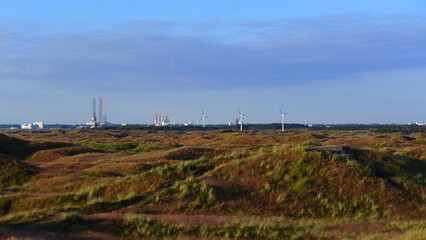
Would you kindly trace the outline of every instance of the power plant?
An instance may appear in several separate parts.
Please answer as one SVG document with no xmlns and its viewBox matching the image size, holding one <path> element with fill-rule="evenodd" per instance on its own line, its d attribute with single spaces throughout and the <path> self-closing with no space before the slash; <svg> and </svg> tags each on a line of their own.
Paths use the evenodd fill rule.
<svg viewBox="0 0 426 240">
<path fill-rule="evenodd" d="M 106 98 L 100 98 L 98 99 L 99 107 L 99 115 L 97 118 L 96 113 L 96 98 L 93 98 L 92 101 L 92 113 L 91 122 L 86 124 L 86 125 L 90 125 L 90 128 L 96 128 L 100 126 L 103 126 L 108 124 L 107 119 L 106 100 Z"/>
<path fill-rule="evenodd" d="M 76 129 L 91 127 L 89 128 L 96 128 L 104 126 L 113 126 L 113 124 L 107 122 L 107 99 L 104 97 L 100 98 L 92 98 L 92 108 L 91 121 L 87 123 L 75 123 L 73 128 Z M 176 114 L 174 113 L 170 114 L 166 112 L 157 112 L 154 117 L 154 126 L 162 127 L 165 126 L 176 126 Z M 206 120 L 208 117 L 202 108 L 200 118 L 195 119 L 195 121 L 190 121 L 185 124 L 180 124 L 183 126 L 202 126 L 204 129 L 206 126 Z M 244 131 L 244 125 L 248 125 L 243 121 L 246 114 L 238 110 L 238 117 L 232 120 L 234 121 L 228 123 L 229 126 L 238 126 L 240 131 Z M 35 122 L 34 123 L 22 124 L 20 128 L 25 130 L 40 129 L 44 129 L 44 122 Z M 281 131 L 285 132 L 285 118 L 287 114 L 280 109 L 279 109 L 281 120 Z M 416 123 L 416 125 L 422 126 L 426 126 L 426 123 Z M 121 124 L 122 126 L 126 126 L 128 124 Z M 13 127 L 13 129 L 18 129 L 18 127 Z M 55 126 L 57 128 L 59 127 Z"/>
<path fill-rule="evenodd" d="M 25 124 L 21 124 L 21 129 L 26 130 L 30 130 L 37 129 L 39 130 L 44 129 L 44 122 L 33 122 L 32 124 L 30 123 Z"/>
<path fill-rule="evenodd" d="M 154 123 L 155 126 L 166 126 L 170 124 L 170 119 L 169 121 L 168 113 L 166 112 L 159 112 L 155 114 L 155 118 Z M 174 118 L 172 115 L 172 119 Z"/>
</svg>

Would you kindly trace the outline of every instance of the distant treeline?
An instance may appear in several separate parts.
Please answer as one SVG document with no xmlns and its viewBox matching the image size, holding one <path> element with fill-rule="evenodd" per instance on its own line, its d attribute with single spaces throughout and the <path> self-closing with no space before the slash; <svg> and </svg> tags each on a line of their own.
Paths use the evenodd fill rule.
<svg viewBox="0 0 426 240">
<path fill-rule="evenodd" d="M 223 124 L 221 125 L 206 125 L 206 127 L 198 126 L 186 126 L 182 125 L 174 126 L 168 126 L 138 125 L 116 126 L 112 126 L 104 127 L 101 129 L 116 129 L 139 130 L 182 130 L 186 131 L 197 130 L 211 130 L 232 129 L 239 130 L 241 126 L 231 126 Z M 281 124 L 246 124 L 243 126 L 244 130 L 268 130 L 281 129 Z M 306 128 L 309 126 L 302 124 L 286 124 L 284 128 L 289 129 L 302 128 Z"/>
<path fill-rule="evenodd" d="M 412 133 L 420 132 L 425 133 L 426 131 L 426 127 L 424 126 L 410 125 L 380 125 L 376 124 L 368 125 L 359 125 L 353 124 L 355 125 L 321 125 L 313 127 L 312 129 L 321 130 L 346 130 L 344 131 L 367 130 L 374 131 L 382 133 L 390 133 L 395 132 Z"/>
<path fill-rule="evenodd" d="M 383 133 L 402 132 L 407 133 L 426 132 L 426 127 L 422 126 L 412 125 L 386 125 L 372 124 L 360 125 L 356 124 L 340 125 L 314 125 L 312 128 L 305 124 L 286 124 L 284 129 L 298 129 L 325 130 L 357 131 L 361 131 L 365 130 L 378 132 Z M 177 126 L 165 126 L 159 127 L 151 125 L 150 126 L 144 125 L 129 125 L 127 126 L 111 126 L 101 128 L 103 129 L 114 129 L 137 130 L 180 130 L 184 131 L 207 130 L 211 130 L 232 129 L 239 130 L 239 126 L 219 125 L 207 125 L 206 127 L 198 126 L 185 126 L 181 125 Z M 272 123 L 270 124 L 250 124 L 244 125 L 244 130 L 281 130 L 282 125 L 278 123 Z"/>
<path fill-rule="evenodd" d="M 248 130 L 278 130 L 282 129 L 282 124 L 278 123 L 271 123 L 269 124 L 249 124 L 244 126 L 245 129 Z M 293 129 L 304 128 L 308 128 L 308 125 L 304 124 L 300 124 L 288 123 L 290 124 L 285 124 L 285 129 Z M 239 130 L 239 127 L 238 128 Z"/>
<path fill-rule="evenodd" d="M 50 129 L 70 129 L 74 128 L 74 125 L 66 124 L 45 124 L 44 127 Z M 19 128 L 22 126 L 19 124 L 0 124 L 0 129 L 9 129 L 13 127 Z"/>
<path fill-rule="evenodd" d="M 426 126 L 408 125 L 391 125 L 369 124 L 323 125 L 315 125 L 310 127 L 305 124 L 300 124 L 290 123 L 285 125 L 285 129 L 300 129 L 323 130 L 359 131 L 374 131 L 382 133 L 402 132 L 405 133 L 418 133 L 416 132 L 426 133 Z M 186 126 L 182 125 L 174 126 L 165 126 L 159 127 L 151 125 L 134 125 L 120 126 L 116 125 L 103 127 L 99 129 L 112 129 L 135 130 L 178 130 L 185 131 L 208 130 L 223 130 L 230 129 L 239 130 L 239 126 L 231 126 L 223 124 L 219 125 L 208 125 L 204 128 L 201 126 Z M 245 124 L 243 128 L 246 130 L 280 130 L 282 126 L 280 123 L 271 123 L 269 124 Z M 46 128 L 53 129 L 58 129 L 69 130 L 74 128 L 75 126 L 71 125 L 55 124 L 45 125 Z M 20 125 L 14 124 L 4 124 L 0 125 L 0 129 L 8 129 L 11 127 L 20 127 Z"/>
<path fill-rule="evenodd" d="M 3 129 L 14 127 L 19 127 L 22 125 L 16 124 L 0 124 L 0 128 L 5 128 Z"/>
</svg>

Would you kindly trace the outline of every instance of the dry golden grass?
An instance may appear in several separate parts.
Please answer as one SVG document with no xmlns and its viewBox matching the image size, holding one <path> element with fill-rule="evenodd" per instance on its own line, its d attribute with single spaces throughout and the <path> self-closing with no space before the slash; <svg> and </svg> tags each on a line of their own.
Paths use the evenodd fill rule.
<svg viewBox="0 0 426 240">
<path fill-rule="evenodd" d="M 279 131 L 170 131 L 81 130 L 77 131 L 31 132 L 12 132 L 0 136 L 0 147 L 10 149 L 8 158 L 25 160 L 39 171 L 12 185 L 4 186 L 0 191 L 0 224 L 10 229 L 18 224 L 35 221 L 40 230 L 22 228 L 34 232 L 46 231 L 48 236 L 73 237 L 87 239 L 111 239 L 153 236 L 139 231 L 141 227 L 180 232 L 170 238 L 195 239 L 235 239 L 238 234 L 247 234 L 248 239 L 275 239 L 273 226 L 277 225 L 276 234 L 296 239 L 417 239 L 425 232 L 424 217 L 426 213 L 426 134 L 378 133 L 367 131 L 324 131 L 290 130 L 283 133 Z M 85 221 L 79 226 L 61 222 L 59 217 L 62 212 L 79 212 Z M 93 148 L 116 148 L 128 145 L 134 146 L 130 149 L 107 151 Z M 128 214 L 155 221 L 136 220 L 126 221 Z M 122 227 L 127 224 L 134 233 L 124 233 Z M 348 146 L 340 153 L 328 150 Z M 144 151 L 136 152 L 133 147 L 138 146 Z M 413 219 L 413 222 L 405 222 L 400 219 Z M 15 234 L 17 239 L 28 237 Z M 203 225 L 204 232 L 195 227 Z M 317 148 L 313 146 L 337 146 Z M 257 229 L 258 234 L 249 229 Z"/>
</svg>

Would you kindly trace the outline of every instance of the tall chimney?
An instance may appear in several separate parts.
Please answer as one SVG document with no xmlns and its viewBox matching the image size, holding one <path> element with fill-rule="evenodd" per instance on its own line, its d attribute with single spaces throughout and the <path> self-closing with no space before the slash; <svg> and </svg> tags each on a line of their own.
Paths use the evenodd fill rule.
<svg viewBox="0 0 426 240">
<path fill-rule="evenodd" d="M 103 120 L 102 118 L 103 122 L 105 122 L 106 124 L 107 120 L 107 100 L 104 96 L 103 101 L 103 110 L 102 108 L 103 116 Z"/>
<path fill-rule="evenodd" d="M 99 115 L 98 116 L 98 121 L 100 124 L 103 120 L 103 114 L 102 116 L 103 112 L 103 102 L 102 98 L 99 98 L 99 107 L 98 111 Z"/>
<path fill-rule="evenodd" d="M 92 121 L 95 122 L 96 122 L 97 118 L 96 117 L 96 98 L 93 98 L 92 101 Z"/>
</svg>

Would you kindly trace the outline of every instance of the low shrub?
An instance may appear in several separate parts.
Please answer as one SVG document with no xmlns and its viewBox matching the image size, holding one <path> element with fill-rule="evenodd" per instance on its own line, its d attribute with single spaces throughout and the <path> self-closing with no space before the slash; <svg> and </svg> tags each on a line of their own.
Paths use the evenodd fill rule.
<svg viewBox="0 0 426 240">
<path fill-rule="evenodd" d="M 66 148 L 61 148 L 46 150 L 39 151 L 30 156 L 27 160 L 27 161 L 34 162 L 47 162 L 54 161 L 60 158 L 68 156 L 73 156 L 75 155 L 87 153 L 102 152 L 101 150 L 92 148 L 84 147 L 64 147 Z"/>
<path fill-rule="evenodd" d="M 65 223 L 80 223 L 84 221 L 82 217 L 77 213 L 63 213 L 60 218 L 61 221 Z"/>
<path fill-rule="evenodd" d="M 8 213 L 10 209 L 12 201 L 11 199 L 7 198 L 0 198 L 0 215 L 4 215 Z"/>
<path fill-rule="evenodd" d="M 3 154 L 0 154 L 0 188 L 4 187 L 8 187 L 16 185 L 20 185 L 26 182 L 33 176 L 39 173 L 41 171 L 37 167 L 22 161 L 13 159 Z"/>
<path fill-rule="evenodd" d="M 199 158 L 203 156 L 208 157 L 212 157 L 218 154 L 219 154 L 219 152 L 213 149 L 207 148 L 202 148 L 184 147 L 186 148 L 181 148 L 172 152 L 169 153 L 164 156 L 168 159 L 173 160 L 191 160 Z"/>
<path fill-rule="evenodd" d="M 121 151 L 139 153 L 144 152 L 148 152 L 162 150 L 167 150 L 180 147 L 184 145 L 177 143 L 176 143 L 170 146 L 165 146 L 154 144 L 152 144 L 124 143 L 107 144 L 101 143 L 92 143 L 88 145 L 90 146 L 99 149 L 107 151 Z"/>
</svg>

